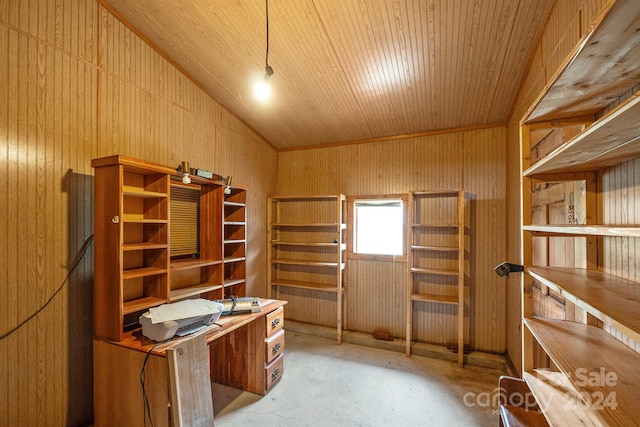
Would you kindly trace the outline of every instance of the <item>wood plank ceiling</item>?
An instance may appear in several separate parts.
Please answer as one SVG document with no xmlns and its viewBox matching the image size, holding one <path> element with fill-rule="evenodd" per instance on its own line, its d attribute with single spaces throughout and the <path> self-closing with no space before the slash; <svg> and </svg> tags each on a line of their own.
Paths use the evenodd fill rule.
<svg viewBox="0 0 640 427">
<path fill-rule="evenodd" d="M 195 80 L 217 101 L 252 128 L 277 149 L 283 150 L 315 145 L 365 140 L 443 130 L 504 123 L 508 118 L 538 37 L 555 0 L 269 0 L 269 63 L 275 71 L 271 81 L 273 95 L 268 103 L 261 103 L 254 97 L 251 81 L 264 77 L 266 46 L 265 0 L 100 0 L 102 4 L 126 22 Z"/>
</svg>

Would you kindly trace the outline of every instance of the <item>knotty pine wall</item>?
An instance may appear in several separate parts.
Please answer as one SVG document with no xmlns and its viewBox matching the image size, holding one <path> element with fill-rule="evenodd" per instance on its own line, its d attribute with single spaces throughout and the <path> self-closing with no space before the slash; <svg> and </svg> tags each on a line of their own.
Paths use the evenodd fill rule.
<svg viewBox="0 0 640 427">
<path fill-rule="evenodd" d="M 93 412 L 92 385 L 93 250 L 91 245 L 66 283 L 65 279 L 76 256 L 93 231 L 93 174 L 90 159 L 118 153 L 172 166 L 188 159 L 192 165 L 227 175 L 248 186 L 248 293 L 266 295 L 266 259 L 265 250 L 266 196 L 275 192 L 277 153 L 93 0 L 2 0 L 0 8 L 0 148 L 0 302 L 0 425 L 74 426 L 91 421 Z M 23 322 L 27 322 L 8 336 L 3 335 Z M 42 309 L 32 320 L 28 317 Z"/>
<path fill-rule="evenodd" d="M 423 190 L 464 188 L 468 196 L 467 211 L 469 228 L 468 241 L 467 279 L 468 288 L 466 325 L 468 341 L 478 350 L 503 353 L 505 349 L 505 283 L 494 274 L 493 267 L 504 258 L 506 251 L 505 155 L 506 131 L 502 125 L 485 129 L 462 131 L 391 141 L 337 146 L 279 153 L 278 174 L 278 195 L 342 194 L 355 195 L 395 194 Z M 366 332 L 384 330 L 396 337 L 405 337 L 407 284 L 407 263 L 348 259 L 345 329 Z M 321 324 L 335 325 L 335 297 L 316 292 L 285 289 L 281 293 L 282 298 L 289 300 L 286 315 L 299 320 L 309 319 L 308 310 L 313 310 L 314 319 Z M 418 340 L 443 344 L 455 341 L 455 309 L 439 304 L 429 304 L 417 310 L 418 325 L 416 331 Z"/>
<path fill-rule="evenodd" d="M 521 217 L 520 200 L 520 173 L 519 124 L 528 109 L 553 76 L 567 56 L 580 40 L 605 4 L 606 0 L 559 0 L 550 15 L 544 31 L 535 50 L 534 56 L 507 127 L 507 198 L 509 202 L 507 207 L 508 231 L 507 257 L 510 261 L 517 262 L 522 259 L 520 232 Z M 520 299 L 521 275 L 509 279 L 507 289 L 507 352 L 517 370 L 521 365 L 521 320 Z M 606 191 L 605 195 L 606 203 L 616 212 L 623 211 L 623 205 L 615 200 L 615 191 Z M 614 181 L 616 186 L 627 188 L 627 180 L 632 189 L 636 185 L 631 178 L 626 177 Z M 636 275 L 639 267 L 628 265 L 618 273 Z M 626 171 L 633 170 L 636 161 L 617 167 Z M 614 244 L 622 251 L 618 254 L 627 256 L 629 249 L 620 244 Z M 640 204 L 640 198 L 631 196 L 632 200 L 637 199 Z"/>
</svg>

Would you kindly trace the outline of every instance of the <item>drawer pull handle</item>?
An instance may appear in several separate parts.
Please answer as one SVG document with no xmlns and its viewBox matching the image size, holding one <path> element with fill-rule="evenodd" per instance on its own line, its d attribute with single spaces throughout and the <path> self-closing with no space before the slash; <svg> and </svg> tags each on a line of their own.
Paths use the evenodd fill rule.
<svg viewBox="0 0 640 427">
<path fill-rule="evenodd" d="M 272 350 L 272 354 L 276 354 L 280 349 L 281 347 L 281 343 L 277 343 L 273 346 Z"/>
<path fill-rule="evenodd" d="M 271 375 L 272 380 L 273 379 L 277 378 L 280 373 L 280 368 L 275 368 Z"/>
<path fill-rule="evenodd" d="M 280 323 L 280 318 L 277 318 L 273 320 L 271 324 L 272 329 L 277 327 Z"/>
</svg>

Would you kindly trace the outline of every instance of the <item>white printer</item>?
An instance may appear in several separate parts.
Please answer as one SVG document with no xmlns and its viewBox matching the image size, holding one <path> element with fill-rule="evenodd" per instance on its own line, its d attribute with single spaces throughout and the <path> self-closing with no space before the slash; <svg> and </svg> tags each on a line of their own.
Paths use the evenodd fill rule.
<svg viewBox="0 0 640 427">
<path fill-rule="evenodd" d="M 163 304 L 159 306 L 151 308 L 139 317 L 139 321 L 142 327 L 142 334 L 149 339 L 156 341 L 164 341 L 169 339 L 176 335 L 183 336 L 193 333 L 218 320 L 223 310 L 223 305 L 214 301 L 203 299 L 190 299 L 173 303 Z"/>
</svg>

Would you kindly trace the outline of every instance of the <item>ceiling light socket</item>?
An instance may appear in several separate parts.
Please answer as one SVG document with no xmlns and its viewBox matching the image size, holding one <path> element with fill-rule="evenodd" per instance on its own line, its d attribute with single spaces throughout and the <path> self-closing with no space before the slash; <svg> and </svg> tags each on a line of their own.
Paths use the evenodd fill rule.
<svg viewBox="0 0 640 427">
<path fill-rule="evenodd" d="M 269 80 L 270 78 L 274 73 L 273 68 L 269 65 L 267 64 L 265 68 L 265 74 L 264 78 L 265 80 Z"/>
</svg>

